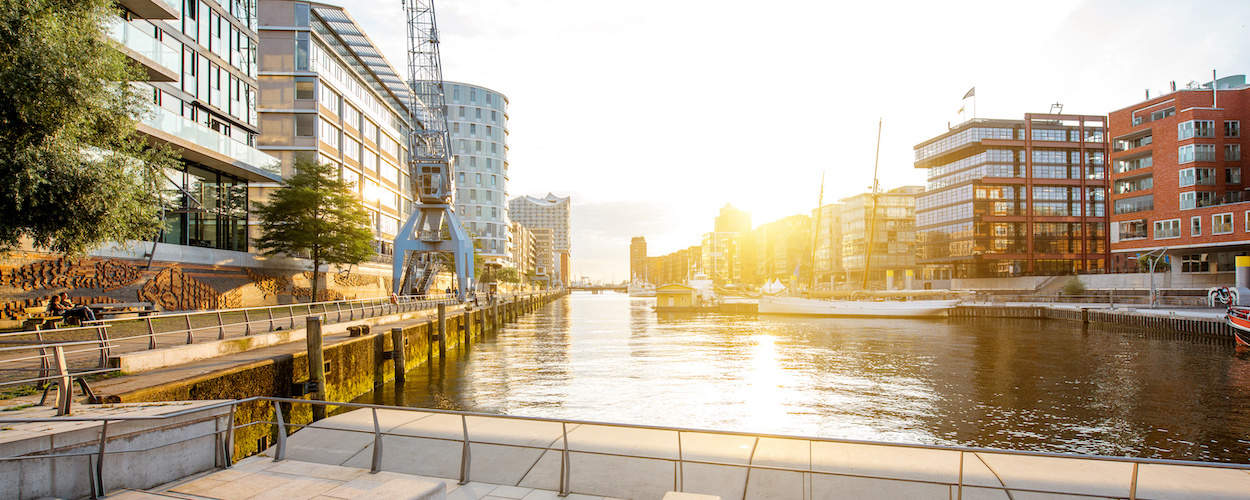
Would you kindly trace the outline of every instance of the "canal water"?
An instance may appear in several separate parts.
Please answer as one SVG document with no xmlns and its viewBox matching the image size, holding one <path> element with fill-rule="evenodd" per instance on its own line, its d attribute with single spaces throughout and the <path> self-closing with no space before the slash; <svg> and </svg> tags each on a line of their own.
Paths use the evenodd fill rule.
<svg viewBox="0 0 1250 500">
<path fill-rule="evenodd" d="M 434 362 L 410 372 L 398 400 L 392 383 L 357 401 L 507 414 L 886 441 L 1193 460 L 1250 462 L 1250 359 L 1234 356 L 1234 345 L 1124 329 L 1081 328 L 1078 323 L 1054 320 L 891 320 L 654 313 L 654 299 L 575 293 L 522 318 L 466 350 L 449 352 L 447 363 Z"/>
</svg>

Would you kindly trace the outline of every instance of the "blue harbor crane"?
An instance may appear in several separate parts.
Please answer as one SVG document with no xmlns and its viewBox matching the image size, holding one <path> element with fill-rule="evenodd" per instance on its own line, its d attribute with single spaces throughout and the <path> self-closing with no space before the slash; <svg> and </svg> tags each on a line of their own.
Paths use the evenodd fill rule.
<svg viewBox="0 0 1250 500">
<path fill-rule="evenodd" d="M 402 0 L 407 22 L 408 83 L 412 86 L 408 100 L 411 125 L 407 139 L 408 149 L 408 167 L 418 201 L 394 240 L 393 285 L 395 294 L 425 294 L 446 259 L 450 255 L 458 283 L 458 298 L 463 301 L 474 285 L 474 250 L 472 241 L 454 210 L 452 184 L 454 165 L 447 121 L 438 32 L 433 0 Z"/>
</svg>

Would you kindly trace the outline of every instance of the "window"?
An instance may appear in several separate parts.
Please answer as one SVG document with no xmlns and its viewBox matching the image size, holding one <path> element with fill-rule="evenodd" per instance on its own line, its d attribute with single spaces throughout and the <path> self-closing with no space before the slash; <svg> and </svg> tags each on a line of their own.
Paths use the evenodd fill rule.
<svg viewBox="0 0 1250 500">
<path fill-rule="evenodd" d="M 1179 170 L 1179 187 L 1186 187 L 1196 185 L 1215 185 L 1214 175 L 1215 171 L 1211 168 L 1187 168 Z"/>
<path fill-rule="evenodd" d="M 475 185 L 480 186 L 482 186 L 482 175 L 481 173 L 477 173 L 476 175 L 475 173 Z"/>
<path fill-rule="evenodd" d="M 472 124 L 469 124 L 469 134 L 472 135 L 477 135 L 476 124 Z"/>
<path fill-rule="evenodd" d="M 310 70 L 310 48 L 309 33 L 301 31 L 296 33 L 295 46 L 295 69 L 298 71 L 306 71 Z"/>
<path fill-rule="evenodd" d="M 1124 221 L 1118 223 L 1120 238 L 1121 240 L 1142 239 L 1147 237 L 1147 226 L 1145 220 L 1139 218 L 1138 220 Z M 1158 233 L 1157 223 L 1156 225 L 1156 238 Z"/>
<path fill-rule="evenodd" d="M 1238 120 L 1225 120 L 1224 123 L 1224 137 L 1240 137 L 1240 125 Z"/>
<path fill-rule="evenodd" d="M 360 120 L 361 116 L 360 112 L 354 107 L 350 105 L 344 105 L 343 116 L 344 124 L 352 127 L 359 131 L 361 128 Z"/>
<path fill-rule="evenodd" d="M 1241 151 L 1240 144 L 1224 144 L 1224 161 L 1240 161 Z"/>
<path fill-rule="evenodd" d="M 316 78 L 312 77 L 295 77 L 295 100 L 310 100 L 315 98 L 315 86 Z"/>
<path fill-rule="evenodd" d="M 359 173 L 345 166 L 342 169 L 342 179 L 345 183 L 352 184 L 353 191 L 359 188 L 358 181 L 359 183 Z"/>
<path fill-rule="evenodd" d="M 1201 223 L 1201 216 L 1192 216 L 1191 219 L 1191 236 L 1200 236 L 1202 232 Z"/>
<path fill-rule="evenodd" d="M 1145 195 L 1136 197 L 1119 199 L 1115 201 L 1114 213 L 1121 214 L 1143 211 L 1153 210 L 1153 195 Z"/>
<path fill-rule="evenodd" d="M 328 88 L 323 86 L 322 91 L 320 94 L 320 104 L 335 114 L 340 114 L 339 105 L 339 94 Z"/>
<path fill-rule="evenodd" d="M 1212 226 L 1211 233 L 1215 235 L 1226 234 L 1231 234 L 1233 231 L 1233 217 L 1232 213 L 1212 214 Z"/>
<path fill-rule="evenodd" d="M 1154 239 L 1162 239 L 1179 238 L 1181 235 L 1180 219 L 1169 219 L 1171 220 L 1155 221 L 1154 224 Z"/>
<path fill-rule="evenodd" d="M 358 161 L 361 159 L 360 154 L 361 148 L 360 143 L 355 140 L 347 137 L 344 141 L 344 153 L 346 157 Z"/>
<path fill-rule="evenodd" d="M 1178 163 L 1187 163 L 1197 161 L 1204 161 L 1206 162 L 1215 161 L 1215 157 L 1214 150 L 1215 146 L 1211 144 L 1192 144 L 1178 147 Z"/>
<path fill-rule="evenodd" d="M 1183 140 L 1195 137 L 1205 137 L 1207 138 L 1214 137 L 1214 122 L 1211 120 L 1192 120 L 1184 122 L 1178 123 L 1178 140 Z"/>
<path fill-rule="evenodd" d="M 294 8 L 295 26 L 304 27 L 309 26 L 309 5 L 304 3 L 295 3 Z"/>
<path fill-rule="evenodd" d="M 320 140 L 325 143 L 336 149 L 340 149 L 340 132 L 338 128 L 328 122 L 329 121 L 321 120 L 319 130 Z"/>
<path fill-rule="evenodd" d="M 1206 258 L 1208 254 L 1190 254 L 1190 255 L 1181 255 L 1181 271 L 1189 273 L 1196 272 L 1208 272 L 1210 264 Z"/>
<path fill-rule="evenodd" d="M 1233 167 L 1231 168 L 1225 168 L 1225 184 L 1241 184 L 1241 167 Z"/>
<path fill-rule="evenodd" d="M 1245 232 L 1250 232 L 1250 211 L 1246 211 L 1244 214 L 1244 222 L 1243 227 Z"/>
<path fill-rule="evenodd" d="M 295 114 L 295 135 L 301 137 L 313 137 L 316 125 L 316 115 L 308 113 Z"/>
</svg>

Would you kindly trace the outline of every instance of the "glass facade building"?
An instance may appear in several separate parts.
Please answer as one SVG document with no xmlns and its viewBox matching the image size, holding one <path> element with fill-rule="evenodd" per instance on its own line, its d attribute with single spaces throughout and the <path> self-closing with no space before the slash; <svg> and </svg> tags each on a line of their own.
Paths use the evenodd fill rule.
<svg viewBox="0 0 1250 500">
<path fill-rule="evenodd" d="M 294 175 L 294 159 L 301 158 L 335 166 L 342 179 L 352 184 L 370 214 L 375 237 L 376 261 L 389 262 L 393 253 L 393 240 L 413 207 L 412 188 L 407 165 L 407 137 L 409 129 L 407 101 L 410 88 L 344 8 L 315 2 L 288 0 L 260 0 L 259 113 L 262 133 L 258 141 L 260 148 L 282 159 L 282 176 Z"/>
<path fill-rule="evenodd" d="M 456 211 L 468 230 L 475 236 L 475 244 L 478 254 L 490 261 L 508 260 L 507 245 L 509 222 L 507 211 L 509 168 L 507 159 L 508 113 L 508 99 L 504 94 L 479 86 L 455 82 L 446 82 L 445 90 L 448 107 L 448 120 L 455 162 Z"/>
<path fill-rule="evenodd" d="M 248 252 L 249 189 L 254 185 L 279 181 L 278 159 L 256 148 L 258 132 L 256 102 L 258 91 L 256 51 L 258 44 L 256 0 L 162 0 L 158 1 L 118 1 L 119 13 L 108 31 L 120 50 L 144 71 L 145 81 L 132 83 L 150 99 L 151 109 L 141 117 L 136 129 L 151 143 L 168 147 L 181 157 L 181 166 L 164 172 L 162 189 L 164 228 L 157 240 L 164 243 Z"/>
<path fill-rule="evenodd" d="M 915 167 L 929 170 L 927 190 L 916 198 L 916 225 L 919 237 L 918 263 L 922 279 L 939 279 L 1104 272 L 1108 258 L 1107 221 L 1108 176 L 1106 170 L 1108 151 L 1105 116 L 1026 114 L 1023 120 L 974 119 L 956 127 L 946 133 L 915 146 Z"/>
</svg>

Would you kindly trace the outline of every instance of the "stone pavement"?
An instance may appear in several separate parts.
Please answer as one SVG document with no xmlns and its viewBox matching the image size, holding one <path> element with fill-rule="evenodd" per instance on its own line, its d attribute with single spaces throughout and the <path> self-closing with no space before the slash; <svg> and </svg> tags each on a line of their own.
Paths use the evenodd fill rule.
<svg viewBox="0 0 1250 500">
<path fill-rule="evenodd" d="M 459 477 L 465 425 L 470 440 L 469 479 L 524 488 L 558 490 L 563 434 L 567 431 L 570 491 L 580 494 L 626 498 L 660 498 L 668 491 L 682 491 L 738 499 L 878 498 L 1011 499 L 1078 495 L 1095 498 L 1247 498 L 1250 494 L 1250 471 L 1196 465 L 1140 464 L 1118 460 L 1098 460 L 1079 456 L 1047 457 L 992 451 L 966 451 L 889 445 L 594 425 L 526 420 L 503 417 L 472 416 L 388 409 L 377 411 L 383 438 L 380 470 L 448 479 Z M 333 416 L 294 433 L 287 442 L 287 459 L 353 467 L 370 467 L 374 437 L 371 410 L 364 409 Z"/>
<path fill-rule="evenodd" d="M 266 456 L 256 456 L 241 461 L 230 469 L 210 473 L 148 490 L 129 490 L 117 492 L 106 497 L 111 500 L 186 499 L 206 499 L 237 500 L 269 498 L 282 500 L 335 499 L 497 500 L 559 500 L 556 492 L 536 489 L 476 482 L 459 485 L 453 480 L 383 471 L 372 475 L 367 469 L 288 460 L 277 462 Z M 608 500 L 601 497 L 569 495 L 568 500 Z"/>
</svg>

